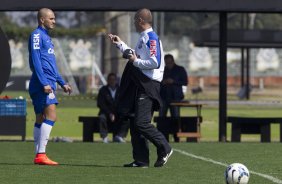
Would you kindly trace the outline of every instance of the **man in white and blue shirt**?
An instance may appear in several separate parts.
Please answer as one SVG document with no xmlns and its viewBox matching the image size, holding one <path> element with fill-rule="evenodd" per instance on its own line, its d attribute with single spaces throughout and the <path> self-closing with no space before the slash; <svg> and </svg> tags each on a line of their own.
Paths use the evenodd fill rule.
<svg viewBox="0 0 282 184">
<path fill-rule="evenodd" d="M 140 9 L 135 13 L 134 22 L 136 31 L 140 33 L 140 37 L 133 53 L 129 55 L 128 60 L 137 69 L 137 73 L 141 71 L 144 77 L 141 76 L 144 80 L 138 82 L 145 84 L 146 88 L 136 84 L 136 96 L 134 106 L 134 119 L 131 123 L 131 139 L 133 150 L 133 162 L 129 164 L 125 164 L 124 167 L 149 167 L 149 153 L 148 140 L 154 144 L 157 148 L 158 158 L 154 165 L 156 167 L 162 167 L 167 161 L 173 151 L 164 136 L 151 124 L 151 120 L 153 113 L 155 100 L 160 98 L 159 90 L 160 88 L 160 82 L 162 81 L 164 69 L 164 61 L 162 44 L 157 34 L 152 30 L 152 15 L 149 9 Z M 110 39 L 123 54 L 128 49 L 130 49 L 117 35 L 109 34 Z M 151 85 L 152 87 L 151 91 L 147 87 Z"/>
</svg>

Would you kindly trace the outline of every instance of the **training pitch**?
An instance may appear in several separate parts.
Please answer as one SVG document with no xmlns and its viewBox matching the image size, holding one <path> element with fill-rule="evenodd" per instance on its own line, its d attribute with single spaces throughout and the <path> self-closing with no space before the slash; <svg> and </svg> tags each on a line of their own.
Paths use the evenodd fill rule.
<svg viewBox="0 0 282 184">
<path fill-rule="evenodd" d="M 254 184 L 282 183 L 282 171 L 281 167 L 282 159 L 281 155 L 282 149 L 282 144 L 278 143 L 177 143 L 172 144 L 174 152 L 167 164 L 161 168 L 154 168 L 153 165 L 156 159 L 156 151 L 154 146 L 150 145 L 151 150 L 150 155 L 151 162 L 149 168 L 123 168 L 122 165 L 132 161 L 130 143 L 123 144 L 113 143 L 106 144 L 98 143 L 83 143 L 79 142 L 71 143 L 58 143 L 50 142 L 48 145 L 48 156 L 52 159 L 59 162 L 60 166 L 42 166 L 33 164 L 33 142 L 0 142 L 0 184 L 22 183 L 50 183 L 54 184 L 61 183 L 93 183 L 105 184 L 113 183 L 118 184 L 153 183 L 170 184 L 174 183 L 205 184 L 224 184 L 224 172 L 227 164 L 237 162 L 245 164 L 250 171 L 251 175 L 249 183 Z"/>
</svg>

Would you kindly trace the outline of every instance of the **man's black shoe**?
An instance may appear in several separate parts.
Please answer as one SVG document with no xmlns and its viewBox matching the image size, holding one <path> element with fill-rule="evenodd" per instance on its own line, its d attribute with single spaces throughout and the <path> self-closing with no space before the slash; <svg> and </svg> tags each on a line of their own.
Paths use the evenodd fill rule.
<svg viewBox="0 0 282 184">
<path fill-rule="evenodd" d="M 163 167 L 161 166 L 165 165 L 169 158 L 172 154 L 173 153 L 173 149 L 171 149 L 171 151 L 164 156 L 158 156 L 158 158 L 154 165 L 154 167 Z"/>
<path fill-rule="evenodd" d="M 131 163 L 122 165 L 125 167 L 137 167 L 144 168 L 148 168 L 149 165 L 147 164 L 142 163 L 135 161 L 134 161 Z"/>
</svg>

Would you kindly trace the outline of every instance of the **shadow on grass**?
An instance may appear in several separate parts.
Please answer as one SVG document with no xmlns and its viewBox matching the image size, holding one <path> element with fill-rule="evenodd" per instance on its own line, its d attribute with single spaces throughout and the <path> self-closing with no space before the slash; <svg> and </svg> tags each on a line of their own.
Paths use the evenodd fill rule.
<svg viewBox="0 0 282 184">
<path fill-rule="evenodd" d="M 77 167 L 94 167 L 109 168 L 121 168 L 124 166 L 114 165 L 116 166 L 110 165 L 105 165 L 89 164 L 79 164 L 63 163 L 59 163 L 59 165 L 57 165 L 57 167 L 62 166 Z M 2 162 L 4 163 L 0 163 L 0 167 L 1 165 L 12 166 L 26 166 L 31 165 L 29 166 L 33 165 L 36 166 L 36 164 L 30 163 L 6 163 Z M 41 166 L 46 166 L 44 165 L 38 165 Z"/>
<path fill-rule="evenodd" d="M 78 167 L 94 167 L 109 168 L 121 168 L 124 166 L 117 165 L 113 165 L 115 166 L 111 165 L 106 165 L 90 164 L 78 164 L 64 163 L 60 163 L 59 166 L 63 166 Z"/>
<path fill-rule="evenodd" d="M 35 165 L 32 163 L 0 163 L 0 165 L 12 166 L 16 166 L 17 165 L 18 166 L 23 165 L 27 166 L 25 165 Z"/>
</svg>

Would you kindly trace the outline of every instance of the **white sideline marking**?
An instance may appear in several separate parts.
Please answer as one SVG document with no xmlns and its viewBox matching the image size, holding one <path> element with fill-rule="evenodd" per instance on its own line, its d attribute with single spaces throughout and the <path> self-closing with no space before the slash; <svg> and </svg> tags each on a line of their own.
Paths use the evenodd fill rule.
<svg viewBox="0 0 282 184">
<path fill-rule="evenodd" d="M 195 155 L 182 150 L 176 149 L 172 149 L 175 151 L 181 154 L 197 159 L 208 162 L 218 165 L 224 166 L 227 167 L 228 165 L 228 164 L 213 160 L 213 159 L 208 158 L 200 156 Z M 282 184 L 282 180 L 279 179 L 272 176 L 260 173 L 253 171 L 248 171 L 252 174 L 257 175 L 264 178 L 269 180 L 275 183 Z"/>
</svg>

